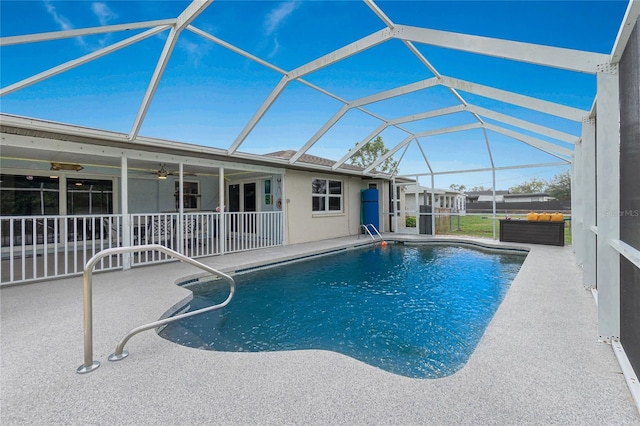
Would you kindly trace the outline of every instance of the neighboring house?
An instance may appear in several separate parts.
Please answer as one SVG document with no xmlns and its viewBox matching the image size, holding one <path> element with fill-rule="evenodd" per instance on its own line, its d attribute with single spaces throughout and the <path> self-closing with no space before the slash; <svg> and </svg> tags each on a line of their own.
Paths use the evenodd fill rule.
<svg viewBox="0 0 640 426">
<path fill-rule="evenodd" d="M 489 213 L 494 211 L 506 214 L 513 214 L 524 213 L 530 211 L 556 211 L 566 213 L 571 213 L 571 207 L 570 200 L 566 201 L 559 201 L 545 193 L 510 194 L 508 191 L 496 191 L 496 201 L 494 206 L 489 190 L 489 196 L 484 193 L 469 193 L 469 202 L 467 206 L 467 211 L 472 213 L 483 214 Z"/>
<path fill-rule="evenodd" d="M 495 199 L 496 203 L 537 202 L 544 202 L 554 200 L 554 198 L 545 193 L 511 193 L 507 190 L 495 190 Z M 493 202 L 493 194 L 491 190 L 487 191 L 467 192 L 467 201 L 470 203 L 489 202 Z"/>
<path fill-rule="evenodd" d="M 383 176 L 364 176 L 360 168 L 345 163 L 333 171 L 333 161 L 305 154 L 293 166 L 289 160 L 295 151 L 284 151 L 263 155 L 245 154 L 229 157 L 224 150 L 143 137 L 130 144 L 123 134 L 2 115 L 0 165 L 1 223 L 0 234 L 2 245 L 1 284 L 80 273 L 85 261 L 94 254 L 106 248 L 141 244 L 158 243 L 193 257 L 213 255 L 278 245 L 315 241 L 358 234 L 360 229 L 361 190 L 371 188 L 379 189 L 379 210 L 381 231 L 389 230 L 389 180 Z M 162 260 L 140 254 L 121 258 L 100 268 L 105 269 L 131 266 Z"/>
<path fill-rule="evenodd" d="M 487 191 L 476 191 L 466 192 L 467 198 L 467 203 L 486 202 L 493 202 L 493 191 L 489 190 Z M 495 202 L 504 202 L 504 196 L 509 194 L 509 190 L 495 190 Z"/>
<path fill-rule="evenodd" d="M 432 192 L 434 196 L 434 204 L 436 208 L 450 209 L 455 212 L 459 212 L 463 213 L 466 209 L 467 195 L 461 192 L 448 189 L 429 188 L 413 184 L 405 186 L 405 209 L 408 213 L 412 211 L 414 212 L 418 210 L 417 206 L 424 205 L 432 205 Z"/>
<path fill-rule="evenodd" d="M 554 200 L 555 198 L 550 196 L 545 193 L 524 193 L 520 194 L 505 194 L 503 198 L 505 203 L 526 202 L 544 202 Z"/>
</svg>

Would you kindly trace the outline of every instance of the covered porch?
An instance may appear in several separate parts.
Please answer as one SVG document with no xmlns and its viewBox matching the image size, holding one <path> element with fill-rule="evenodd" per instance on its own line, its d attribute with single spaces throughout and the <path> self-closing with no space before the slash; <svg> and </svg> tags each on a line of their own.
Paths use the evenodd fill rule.
<svg viewBox="0 0 640 426">
<path fill-rule="evenodd" d="M 60 134 L 43 129 L 6 131 L 3 140 L 2 183 L 3 213 L 0 219 L 0 238 L 2 258 L 0 265 L 0 285 L 47 279 L 82 273 L 84 265 L 93 255 L 107 248 L 148 244 L 160 244 L 191 257 L 201 257 L 281 245 L 285 239 L 282 201 L 284 194 L 284 168 L 239 161 L 233 163 L 216 158 L 214 152 L 197 158 L 169 142 L 161 149 L 158 141 L 124 149 L 97 130 L 95 136 L 105 140 L 99 146 L 94 139 L 83 142 L 81 136 L 71 136 L 61 140 Z M 166 261 L 166 256 L 155 253 L 140 252 L 103 259 L 96 269 L 116 269 Z"/>
</svg>

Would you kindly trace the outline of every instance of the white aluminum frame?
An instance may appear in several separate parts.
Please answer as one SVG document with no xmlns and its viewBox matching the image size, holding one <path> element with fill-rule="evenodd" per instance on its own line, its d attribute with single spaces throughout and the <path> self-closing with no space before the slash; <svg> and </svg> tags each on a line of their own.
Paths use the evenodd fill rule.
<svg viewBox="0 0 640 426">
<path fill-rule="evenodd" d="M 177 18 L 0 38 L 0 47 L 95 34 L 146 29 L 138 34 L 0 89 L 0 97 L 18 91 L 166 30 L 169 34 L 129 132 L 125 134 L 26 119 L 2 115 L 3 125 L 20 127 L 119 143 L 131 143 L 131 149 L 85 144 L 86 154 L 119 159 L 122 171 L 121 212 L 127 212 L 127 160 L 136 156 L 135 146 L 152 146 L 168 150 L 195 151 L 192 157 L 155 152 L 154 157 L 179 166 L 181 178 L 184 165 L 210 163 L 198 155 L 228 156 L 229 162 L 216 162 L 223 183 L 224 168 L 234 168 L 234 161 L 270 163 L 275 167 L 243 165 L 247 170 L 275 170 L 284 177 L 284 170 L 292 164 L 312 170 L 358 173 L 341 167 L 352 155 L 389 127 L 395 127 L 406 134 L 393 148 L 358 174 L 365 176 L 382 176 L 374 168 L 404 148 L 400 161 L 414 139 L 424 159 L 429 173 L 411 174 L 410 178 L 426 175 L 431 177 L 432 189 L 435 175 L 492 171 L 494 192 L 496 171 L 521 168 L 571 165 L 573 181 L 573 210 L 576 259 L 584 266 L 584 287 L 598 289 L 599 335 L 602 340 L 613 341 L 619 339 L 619 260 L 621 255 L 631 259 L 637 267 L 637 251 L 620 243 L 618 215 L 611 212 L 619 206 L 619 131 L 618 127 L 619 109 L 617 65 L 640 14 L 640 1 L 630 0 L 613 48 L 610 54 L 574 50 L 396 24 L 371 0 L 364 0 L 367 7 L 380 19 L 384 28 L 291 70 L 287 71 L 191 25 L 214 0 L 193 0 Z M 140 136 L 139 132 L 177 41 L 184 29 L 278 73 L 282 77 L 228 148 L 191 147 L 187 144 Z M 531 64 L 596 75 L 597 102 L 587 111 L 440 74 L 413 43 L 426 44 Z M 324 123 L 290 160 L 271 159 L 238 151 L 248 136 L 292 81 L 296 81 L 343 104 L 330 120 Z M 400 40 L 433 77 L 350 101 L 303 79 L 307 75 L 390 40 Z M 490 162 L 489 168 L 451 171 L 433 169 L 418 138 L 481 128 Z M 301 164 L 302 156 L 353 108 L 381 121 L 370 134 L 332 166 Z M 445 87 L 460 104 L 392 119 L 382 117 L 363 108 L 365 105 L 437 86 Z M 573 135 L 468 103 L 459 92 L 465 92 L 555 116 L 582 124 L 582 135 Z M 556 157 L 560 162 L 496 167 L 487 130 L 500 133 Z M 471 113 L 476 123 L 421 132 L 404 129 L 401 124 L 453 113 Z M 70 150 L 74 143 L 7 134 L 2 140 L 2 145 L 40 150 Z M 485 122 L 483 117 L 535 133 L 561 143 L 541 139 Z M 395 187 L 397 168 L 388 176 Z M 286 239 L 286 215 L 282 217 Z"/>
</svg>

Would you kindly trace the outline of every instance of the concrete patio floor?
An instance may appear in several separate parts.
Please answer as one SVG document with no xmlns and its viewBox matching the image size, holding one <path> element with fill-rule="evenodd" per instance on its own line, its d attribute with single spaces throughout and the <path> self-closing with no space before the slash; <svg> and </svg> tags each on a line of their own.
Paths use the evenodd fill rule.
<svg viewBox="0 0 640 426">
<path fill-rule="evenodd" d="M 27 424 L 351 424 L 521 424 L 640 424 L 640 418 L 610 345 L 597 342 L 596 307 L 591 293 L 581 287 L 581 274 L 570 247 L 532 246 L 527 259 L 467 365 L 450 377 L 433 380 L 412 379 L 391 374 L 338 353 L 316 350 L 261 353 L 220 353 L 178 346 L 149 331 L 133 337 L 126 346 L 131 356 L 120 362 L 106 361 L 118 342 L 130 329 L 158 319 L 167 309 L 189 296 L 190 292 L 173 284 L 182 278 L 200 272 L 189 265 L 176 263 L 94 275 L 94 358 L 103 364 L 91 374 L 78 375 L 75 369 L 83 363 L 83 310 L 82 277 L 77 277 L 0 289 L 1 324 L 0 423 L 4 425 Z M 208 258 L 203 262 L 226 271 L 367 242 L 351 237 L 315 243 L 288 246 Z"/>
</svg>

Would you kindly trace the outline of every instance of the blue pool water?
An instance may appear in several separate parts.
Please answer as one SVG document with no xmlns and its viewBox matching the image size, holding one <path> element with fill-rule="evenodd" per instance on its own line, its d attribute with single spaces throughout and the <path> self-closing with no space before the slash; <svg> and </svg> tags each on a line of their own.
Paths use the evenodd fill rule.
<svg viewBox="0 0 640 426">
<path fill-rule="evenodd" d="M 374 247 L 346 251 L 249 273 L 236 275 L 237 291 L 231 303 L 223 309 L 178 321 L 167 326 L 159 333 L 165 338 L 186 346 L 219 351 L 275 351 L 305 349 L 323 349 L 341 353 L 393 373 L 414 378 L 438 378 L 453 374 L 465 364 L 474 350 L 524 260 L 525 255 L 488 253 L 477 249 L 453 246 L 407 246 L 391 244 L 386 247 Z M 194 310 L 221 302 L 228 296 L 228 286 L 218 280 L 189 287 L 195 293 L 189 309 Z"/>
</svg>

